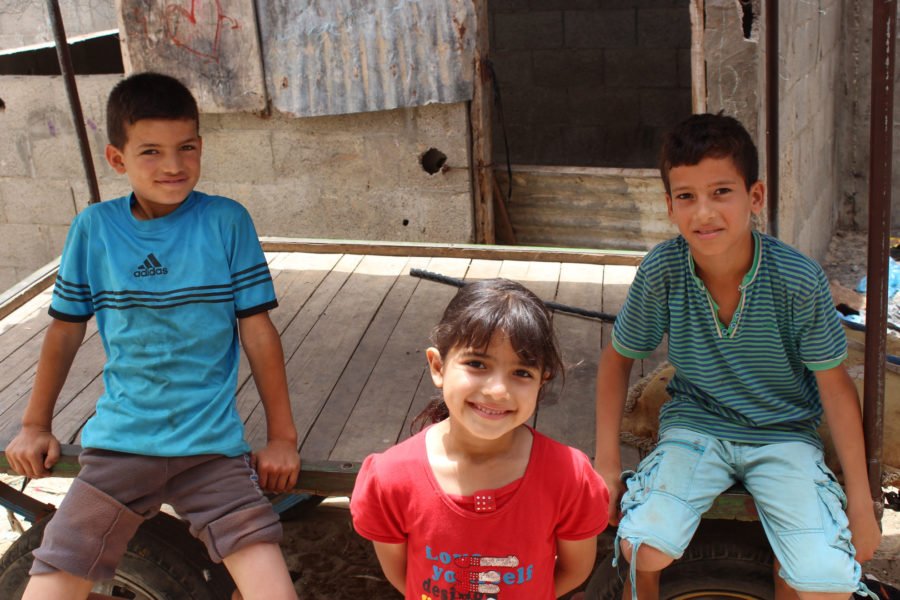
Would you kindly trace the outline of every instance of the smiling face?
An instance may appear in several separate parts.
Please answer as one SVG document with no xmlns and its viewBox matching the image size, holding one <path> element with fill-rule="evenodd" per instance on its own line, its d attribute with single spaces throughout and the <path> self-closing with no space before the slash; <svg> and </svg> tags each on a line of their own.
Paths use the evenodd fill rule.
<svg viewBox="0 0 900 600">
<path fill-rule="evenodd" d="M 194 188 L 200 176 L 202 140 L 198 134 L 196 121 L 192 119 L 141 119 L 126 127 L 127 139 L 122 150 L 110 144 L 106 149 L 107 162 L 119 173 L 127 175 L 136 199 L 132 211 L 136 218 L 143 220 L 164 216 L 174 211 L 186 198 Z"/>
<path fill-rule="evenodd" d="M 711 259 L 721 259 L 746 262 L 746 258 L 752 255 L 751 215 L 760 213 L 764 205 L 765 191 L 764 184 L 758 180 L 748 188 L 743 178 L 731 159 L 727 158 L 704 158 L 698 164 L 673 167 L 669 170 L 670 193 L 666 197 L 669 218 L 688 242 L 695 261 L 700 262 Z"/>
<path fill-rule="evenodd" d="M 527 363 L 517 355 L 506 336 L 495 334 L 487 348 L 481 349 L 455 347 L 442 357 L 436 348 L 428 348 L 427 355 L 432 377 L 436 386 L 442 389 L 444 401 L 449 411 L 452 434 L 461 436 L 471 441 L 496 441 L 510 434 L 529 419 L 534 412 L 544 375 L 537 365 Z"/>
</svg>

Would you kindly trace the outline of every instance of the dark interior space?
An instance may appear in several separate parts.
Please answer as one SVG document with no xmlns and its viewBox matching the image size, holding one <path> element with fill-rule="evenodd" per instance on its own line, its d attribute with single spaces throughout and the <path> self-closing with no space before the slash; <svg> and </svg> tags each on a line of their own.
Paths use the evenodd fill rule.
<svg viewBox="0 0 900 600">
<path fill-rule="evenodd" d="M 494 108 L 493 135 L 494 159 L 499 166 L 507 161 L 504 132 L 509 146 L 509 160 L 514 164 L 613 167 L 655 167 L 663 132 L 691 113 L 690 17 L 688 0 L 644 0 L 640 2 L 581 0 L 493 0 L 490 4 L 490 54 L 500 94 L 500 105 Z"/>
</svg>

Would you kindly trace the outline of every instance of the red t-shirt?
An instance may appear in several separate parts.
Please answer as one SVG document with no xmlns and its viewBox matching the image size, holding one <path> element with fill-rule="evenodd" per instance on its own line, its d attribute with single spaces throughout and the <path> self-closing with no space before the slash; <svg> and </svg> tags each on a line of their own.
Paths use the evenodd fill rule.
<svg viewBox="0 0 900 600">
<path fill-rule="evenodd" d="M 609 492 L 583 453 L 531 430 L 535 438 L 524 477 L 502 488 L 478 493 L 473 497 L 461 498 L 448 495 L 439 486 L 428 461 L 424 431 L 380 454 L 373 454 L 365 460 L 356 481 L 350 508 L 356 530 L 369 540 L 388 543 L 407 543 L 406 599 L 423 600 L 494 599 L 550 600 L 555 598 L 553 578 L 557 538 L 577 540 L 595 536 L 606 528 Z"/>
</svg>

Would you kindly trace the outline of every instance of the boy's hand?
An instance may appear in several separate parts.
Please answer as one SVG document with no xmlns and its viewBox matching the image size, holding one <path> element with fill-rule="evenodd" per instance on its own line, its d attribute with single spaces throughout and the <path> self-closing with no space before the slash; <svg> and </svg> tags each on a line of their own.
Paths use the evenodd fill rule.
<svg viewBox="0 0 900 600">
<path fill-rule="evenodd" d="M 22 475 L 29 478 L 42 478 L 50 475 L 49 469 L 60 459 L 60 443 L 50 430 L 34 426 L 23 426 L 21 430 L 8 445 L 5 452 L 6 458 L 13 470 Z"/>
<path fill-rule="evenodd" d="M 256 471 L 259 478 L 259 484 L 262 489 L 269 492 L 283 492 L 292 489 L 297 480 L 300 467 L 300 457 L 294 443 L 283 440 L 272 440 L 262 449 L 251 454 L 251 464 Z"/>
<path fill-rule="evenodd" d="M 609 497 L 608 516 L 610 525 L 618 525 L 622 515 L 620 504 L 621 497 L 625 489 L 625 485 L 621 478 L 621 469 L 611 468 L 605 468 L 595 463 L 595 470 L 603 479 L 609 491 Z"/>
<path fill-rule="evenodd" d="M 849 506 L 847 512 L 852 539 L 852 543 L 856 551 L 855 558 L 860 564 L 872 558 L 880 543 L 882 534 L 874 514 L 873 506 L 869 501 L 856 506 Z"/>
</svg>

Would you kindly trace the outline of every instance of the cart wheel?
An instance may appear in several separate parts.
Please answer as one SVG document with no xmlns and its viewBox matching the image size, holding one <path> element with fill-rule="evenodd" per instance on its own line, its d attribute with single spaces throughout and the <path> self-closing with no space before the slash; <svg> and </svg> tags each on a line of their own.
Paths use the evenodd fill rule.
<svg viewBox="0 0 900 600">
<path fill-rule="evenodd" d="M 660 580 L 660 600 L 774 600 L 772 560 L 772 554 L 760 524 L 755 522 L 746 523 L 737 521 L 705 520 L 701 524 L 694 538 L 682 557 L 664 570 Z M 622 598 L 623 584 L 620 577 L 628 577 L 627 561 L 620 559 L 621 567 L 618 573 L 611 565 L 613 555 L 611 550 L 599 562 L 586 588 L 585 600 L 618 600 Z"/>
<path fill-rule="evenodd" d="M 273 508 L 282 522 L 287 522 L 301 519 L 307 517 L 320 503 L 326 499 L 327 496 L 303 494 L 295 494 L 285 493 L 269 499 L 273 503 Z"/>
<path fill-rule="evenodd" d="M 228 600 L 235 587 L 224 566 L 211 561 L 203 544 L 192 536 L 179 520 L 166 514 L 161 514 L 143 523 L 130 542 L 113 579 L 96 583 L 91 591 L 117 598 L 135 600 Z M 49 519 L 44 519 L 31 527 L 9 548 L 0 561 L 0 599 L 19 600 L 23 594 L 33 560 L 32 553 L 40 544 L 45 526 Z"/>
</svg>

